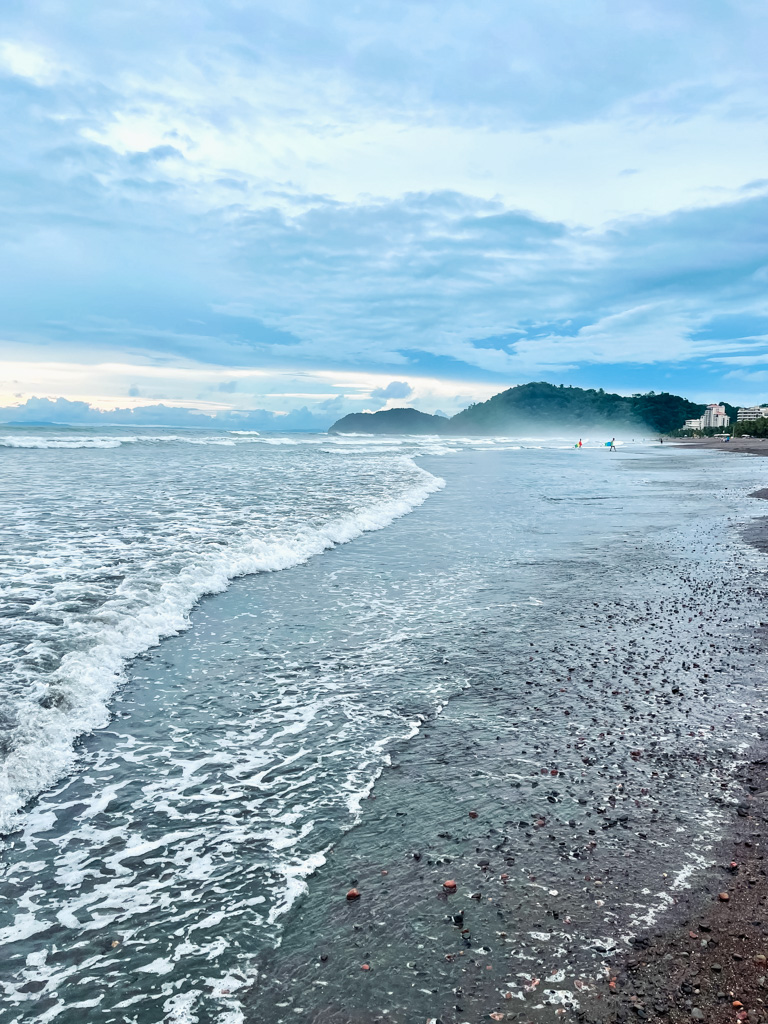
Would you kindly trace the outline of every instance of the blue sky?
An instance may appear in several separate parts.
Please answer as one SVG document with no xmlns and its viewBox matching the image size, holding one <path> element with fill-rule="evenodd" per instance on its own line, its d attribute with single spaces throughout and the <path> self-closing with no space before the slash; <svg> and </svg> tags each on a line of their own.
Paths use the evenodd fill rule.
<svg viewBox="0 0 768 1024">
<path fill-rule="evenodd" d="M 321 2 L 314 0 L 100 0 L 6 0 L 0 20 L 1 144 L 0 407 L 22 406 L 35 397 L 81 417 L 81 401 L 103 410 L 163 405 L 157 420 L 183 422 L 189 411 L 322 427 L 344 412 L 405 404 L 449 412 L 531 378 L 618 390 L 672 390 L 702 401 L 750 402 L 768 399 L 768 6 L 762 2 L 557 0 Z"/>
</svg>

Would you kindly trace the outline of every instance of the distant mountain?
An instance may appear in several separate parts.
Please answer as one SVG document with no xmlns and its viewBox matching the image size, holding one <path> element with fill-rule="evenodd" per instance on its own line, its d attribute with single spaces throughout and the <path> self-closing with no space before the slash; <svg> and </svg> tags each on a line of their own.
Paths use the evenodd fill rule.
<svg viewBox="0 0 768 1024">
<path fill-rule="evenodd" d="M 446 417 L 424 413 L 412 408 L 397 408 L 373 413 L 353 413 L 345 416 L 333 424 L 329 429 L 329 433 L 417 434 L 433 434 L 448 433 L 450 421 Z"/>
<path fill-rule="evenodd" d="M 608 429 L 645 429 L 655 433 L 666 433 L 682 428 L 685 419 L 701 416 L 705 406 L 668 393 L 649 392 L 628 397 L 593 389 L 557 386 L 544 382 L 533 382 L 506 390 L 481 403 L 473 404 L 450 419 L 425 414 L 413 409 L 393 409 L 382 412 L 351 414 L 333 424 L 329 432 L 461 434 L 509 434 L 546 429 L 556 433 L 563 428 L 574 430 L 601 427 Z"/>
</svg>

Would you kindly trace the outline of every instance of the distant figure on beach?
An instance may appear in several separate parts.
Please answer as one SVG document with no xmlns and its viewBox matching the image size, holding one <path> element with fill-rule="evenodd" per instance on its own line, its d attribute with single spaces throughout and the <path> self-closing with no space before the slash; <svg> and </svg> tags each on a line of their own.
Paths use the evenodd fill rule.
<svg viewBox="0 0 768 1024">
<path fill-rule="evenodd" d="M 616 449 L 615 441 L 615 437 L 611 440 L 610 444 L 609 451 L 615 451 Z"/>
<path fill-rule="evenodd" d="M 581 449 L 582 447 L 582 439 L 580 438 L 578 442 L 577 448 Z"/>
<path fill-rule="evenodd" d="M 660 437 L 659 439 L 659 443 L 662 444 L 663 444 L 663 437 Z"/>
</svg>

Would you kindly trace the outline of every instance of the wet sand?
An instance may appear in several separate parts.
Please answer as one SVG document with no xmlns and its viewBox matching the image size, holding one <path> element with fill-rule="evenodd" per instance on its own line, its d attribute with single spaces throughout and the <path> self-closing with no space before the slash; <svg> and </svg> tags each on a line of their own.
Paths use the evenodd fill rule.
<svg viewBox="0 0 768 1024">
<path fill-rule="evenodd" d="M 732 818 L 725 838 L 718 845 L 714 862 L 696 876 L 691 887 L 664 918 L 664 929 L 639 933 L 633 942 L 636 952 L 619 960 L 605 981 L 602 992 L 596 993 L 578 1016 L 581 1020 L 620 1021 L 634 1019 L 678 1022 L 696 1020 L 708 1022 L 747 1021 L 759 1024 L 768 1020 L 768 882 L 765 859 L 768 836 L 768 731 L 760 731 L 761 742 L 752 748 L 750 761 L 734 780 L 737 799 L 731 805 Z M 768 439 L 751 439 L 726 445 L 708 438 L 685 445 L 768 456 Z M 753 524 L 742 533 L 746 542 L 768 554 L 768 517 Z M 762 626 L 752 632 L 768 648 L 768 629 Z M 768 488 L 753 492 L 752 496 L 768 500 Z"/>
<path fill-rule="evenodd" d="M 716 861 L 696 877 L 695 882 L 665 918 L 663 931 L 652 931 L 636 936 L 633 953 L 616 962 L 600 989 L 585 1005 L 580 1019 L 607 1021 L 641 1020 L 679 1022 L 697 1020 L 708 1022 L 747 1021 L 758 1023 L 768 1019 L 768 886 L 764 859 L 768 829 L 768 761 L 760 757 L 739 774 L 740 803 L 734 809 L 730 836 L 718 845 Z"/>
<path fill-rule="evenodd" d="M 701 449 L 716 450 L 724 452 L 748 454 L 763 456 L 768 455 L 768 438 L 732 438 L 728 443 L 718 438 L 692 438 L 667 442 L 674 446 L 689 449 Z"/>
<path fill-rule="evenodd" d="M 507 661 L 491 635 L 477 640 L 484 659 L 470 669 L 471 687 L 425 727 L 417 743 L 403 746 L 370 797 L 361 824 L 341 842 L 310 882 L 310 894 L 279 949 L 265 958 L 250 1004 L 253 1019 L 269 1024 L 301 1019 L 317 1024 L 510 1021 L 729 1020 L 763 1021 L 763 955 L 768 955 L 768 921 L 763 913 L 768 887 L 762 866 L 763 791 L 768 789 L 760 742 L 768 726 L 758 701 L 765 680 L 751 671 L 766 647 L 760 631 L 738 625 L 763 590 L 730 596 L 722 565 L 712 562 L 709 579 L 670 575 L 655 593 L 623 582 L 624 596 L 590 610 L 564 611 L 556 634 L 550 625 L 531 641 L 527 665 Z M 506 690 L 506 675 L 527 680 L 521 692 Z M 703 791 L 709 810 L 690 811 Z M 350 902 L 345 893 L 354 887 L 362 896 Z M 768 532 L 754 525 L 752 541 Z"/>
<path fill-rule="evenodd" d="M 78 1022 L 89 996 L 105 1021 L 241 1024 L 397 1024 L 617 1020 L 626 1012 L 645 1018 L 734 1019 L 736 995 L 760 1020 L 759 977 L 732 954 L 759 956 L 761 887 L 762 767 L 756 766 L 767 729 L 764 627 L 757 625 L 768 595 L 760 520 L 751 521 L 749 547 L 723 521 L 755 513 L 745 494 L 763 482 L 759 463 L 682 455 L 665 447 L 633 464 L 605 455 L 611 476 L 582 492 L 553 478 L 526 533 L 540 529 L 549 544 L 528 549 L 508 530 L 521 477 L 493 455 L 483 489 L 494 496 L 482 536 L 455 529 L 463 506 L 475 510 L 478 476 L 455 467 L 450 507 L 434 502 L 387 533 L 372 536 L 292 573 L 241 581 L 197 611 L 197 627 L 142 660 L 116 710 L 116 726 L 84 742 L 94 750 L 93 765 L 41 800 L 40 816 L 61 808 L 55 834 L 15 843 L 15 864 L 50 859 L 36 902 L 51 901 L 43 942 L 52 949 L 47 964 L 15 970 L 19 996 L 13 1020 Z M 258 807 L 243 798 L 220 799 L 230 780 L 230 757 L 183 785 L 168 771 L 167 722 L 203 722 L 209 746 L 228 734 L 230 715 L 265 706 L 253 679 L 264 675 L 264 627 L 254 627 L 254 592 L 268 587 L 276 617 L 269 629 L 274 649 L 301 652 L 302 622 L 326 624 L 333 669 L 369 691 L 365 714 L 390 711 L 422 726 L 386 748 L 392 756 L 372 790 L 348 787 L 361 818 L 348 832 L 337 829 L 333 801 L 310 802 L 294 763 L 276 751 L 295 809 L 312 819 L 327 859 L 309 879 L 309 889 L 277 923 L 281 944 L 259 898 L 270 885 L 283 892 L 287 860 L 261 860 Z M 156 794 L 177 794 L 184 819 L 206 858 L 238 838 L 210 868 L 174 871 L 176 852 L 167 842 L 148 858 L 125 856 L 112 832 L 120 822 L 166 829 Z M 390 622 L 394 607 L 430 612 L 385 639 L 390 666 L 377 678 L 357 656 L 366 623 Z M 77 823 L 91 786 L 102 789 L 105 766 L 112 786 L 125 779 L 147 796 L 147 815 L 132 790 L 121 790 L 120 804 L 82 821 L 104 825 L 103 848 Z M 61 933 L 60 907 L 110 907 L 144 892 L 147 901 L 119 921 L 82 920 L 80 931 Z M 317 652 L 290 657 L 288 689 L 300 698 L 319 661 Z M 441 603 L 429 580 L 456 580 L 457 569 L 467 573 L 459 602 Z M 318 753 L 309 781 L 352 746 L 349 733 Z M 370 608 L 371 578 L 388 566 L 392 600 Z M 715 951 L 725 987 L 708 989 L 701 978 L 706 950 Z M 59 850 L 92 867 L 80 891 Z M 224 920 L 191 952 L 185 936 L 210 925 L 216 907 Z M 11 904 L 27 892 L 29 871 L 9 874 Z M 190 985 L 211 995 L 185 1011 Z M 297 734 L 296 750 L 319 751 L 305 730 Z M 337 713 L 316 727 L 339 736 Z M 451 562 L 446 540 L 470 545 Z M 365 614 L 334 614 L 334 599 Z M 381 647 L 371 644 L 371 667 L 381 668 Z M 146 771 L 151 763 L 162 776 L 160 791 Z M 259 750 L 263 740 L 243 733 L 247 745 Z M 473 612 L 463 626 L 456 607 Z"/>
</svg>

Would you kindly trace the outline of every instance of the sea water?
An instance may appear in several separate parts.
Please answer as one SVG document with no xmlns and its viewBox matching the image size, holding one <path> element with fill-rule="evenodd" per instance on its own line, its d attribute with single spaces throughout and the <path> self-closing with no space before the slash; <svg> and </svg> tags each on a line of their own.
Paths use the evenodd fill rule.
<svg viewBox="0 0 768 1024">
<path fill-rule="evenodd" d="M 578 452 L 568 440 L 383 438 L 288 434 L 8 428 L 2 436 L 2 638 L 0 811 L 5 839 L 0 917 L 1 983 L 8 1020 L 80 1020 L 84 1010 L 103 1021 L 242 1020 L 266 953 L 300 946 L 292 920 L 307 897 L 307 882 L 362 818 L 374 785 L 395 752 L 421 741 L 424 722 L 447 721 L 491 663 L 531 742 L 547 732 L 525 701 L 522 659 L 559 665 L 558 632 L 613 626 L 603 605 L 626 587 L 637 601 L 685 576 L 688 596 L 719 573 L 741 583 L 760 570 L 759 556 L 724 529 L 728 516 L 743 522 L 761 511 L 748 492 L 763 483 L 762 461 L 626 444 L 612 454 L 599 441 Z M 744 742 L 720 715 L 718 743 Z M 634 917 L 657 912 L 637 898 Z M 517 670 L 501 675 L 500 651 Z"/>
</svg>

